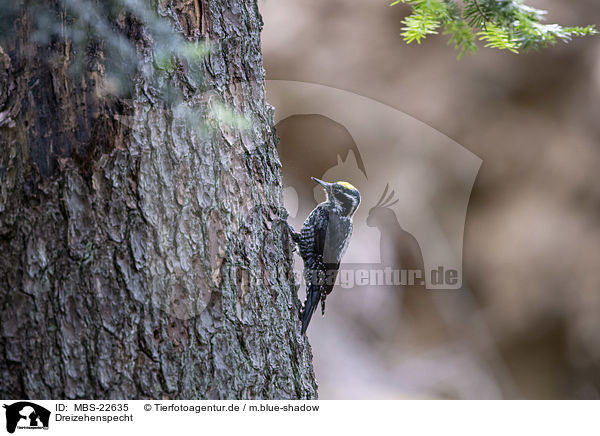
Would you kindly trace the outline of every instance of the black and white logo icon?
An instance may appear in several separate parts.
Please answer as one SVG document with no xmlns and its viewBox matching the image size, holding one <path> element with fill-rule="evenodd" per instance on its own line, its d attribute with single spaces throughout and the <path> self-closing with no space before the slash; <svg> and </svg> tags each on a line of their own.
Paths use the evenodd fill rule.
<svg viewBox="0 0 600 436">
<path fill-rule="evenodd" d="M 2 405 L 6 410 L 6 430 L 10 433 L 14 433 L 16 429 L 48 429 L 50 416 L 50 411 L 34 403 L 23 401 L 21 402 L 17 402 L 10 405 Z"/>
</svg>

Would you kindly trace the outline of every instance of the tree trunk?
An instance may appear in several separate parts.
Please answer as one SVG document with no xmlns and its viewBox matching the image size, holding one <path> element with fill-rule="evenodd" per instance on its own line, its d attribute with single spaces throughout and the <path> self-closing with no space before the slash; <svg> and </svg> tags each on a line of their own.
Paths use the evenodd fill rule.
<svg viewBox="0 0 600 436">
<path fill-rule="evenodd" d="M 291 247 L 283 221 L 282 186 L 271 108 L 266 102 L 260 40 L 261 20 L 255 0 L 161 0 L 157 10 L 188 39 L 213 41 L 215 50 L 202 61 L 203 82 L 200 86 L 180 64 L 173 73 L 184 98 L 180 105 L 163 102 L 154 82 L 136 73 L 128 98 L 110 96 L 103 45 L 87 46 L 85 68 L 75 74 L 70 67 L 77 56 L 70 41 L 32 42 L 31 14 L 23 12 L 16 21 L 13 40 L 0 47 L 0 364 L 0 398 L 148 398 L 179 399 L 316 398 L 316 388 L 309 345 L 300 333 L 299 304 L 293 279 Z M 153 66 L 151 43 L 142 24 L 121 14 L 114 25 L 134 43 L 141 60 L 137 70 Z M 251 119 L 251 128 L 238 132 L 213 109 L 218 101 Z M 189 123 L 190 110 L 194 110 L 192 123 L 205 122 L 209 126 L 203 135 Z M 63 25 L 70 23 L 61 6 L 54 7 Z"/>
</svg>

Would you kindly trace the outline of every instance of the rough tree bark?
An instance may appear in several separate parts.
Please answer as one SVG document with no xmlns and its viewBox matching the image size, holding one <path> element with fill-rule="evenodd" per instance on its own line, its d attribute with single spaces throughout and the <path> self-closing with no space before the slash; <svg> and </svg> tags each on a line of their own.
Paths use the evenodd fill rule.
<svg viewBox="0 0 600 436">
<path fill-rule="evenodd" d="M 266 102 L 260 42 L 261 20 L 255 0 L 160 0 L 159 9 L 187 38 L 213 40 L 216 49 L 203 61 L 204 89 L 187 79 L 185 67 L 176 70 L 186 107 L 194 108 L 212 127 L 207 135 L 197 134 L 186 119 L 190 114 L 162 102 L 152 84 L 137 75 L 130 98 L 120 99 L 104 92 L 105 67 L 101 47 L 89 48 L 85 70 L 75 75 L 68 70 L 74 56 L 69 42 L 32 43 L 29 17 L 24 13 L 15 24 L 15 39 L 0 50 L 0 398 L 210 398 L 316 398 L 316 387 L 308 342 L 299 334 L 299 303 L 291 273 L 291 247 L 281 221 L 282 187 L 271 108 Z M 209 106 L 217 99 L 251 118 L 252 129 L 237 132 L 219 120 Z M 143 64 L 152 65 L 150 43 L 135 20 L 122 19 L 117 26 L 136 42 Z"/>
</svg>

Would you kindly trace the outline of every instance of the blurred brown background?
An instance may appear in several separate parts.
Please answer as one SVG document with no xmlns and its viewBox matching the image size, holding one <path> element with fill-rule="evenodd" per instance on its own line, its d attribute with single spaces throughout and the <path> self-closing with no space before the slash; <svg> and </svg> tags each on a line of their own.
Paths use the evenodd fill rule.
<svg viewBox="0 0 600 436">
<path fill-rule="evenodd" d="M 455 49 L 446 45 L 447 36 L 430 36 L 423 44 L 407 46 L 400 38 L 401 22 L 409 9 L 405 6 L 388 7 L 388 0 L 261 0 L 260 6 L 264 21 L 263 48 L 267 78 L 312 82 L 347 90 L 387 104 L 422 121 L 444 133 L 484 160 L 469 203 L 464 242 L 464 291 L 436 293 L 437 310 L 430 310 L 426 296 L 418 316 L 408 317 L 388 303 L 397 297 L 382 290 L 379 304 L 358 295 L 347 299 L 338 291 L 331 295 L 325 319 L 317 316 L 308 332 L 312 345 L 321 398 L 493 398 L 600 398 L 600 186 L 596 179 L 600 165 L 600 37 L 588 37 L 537 52 L 515 55 L 485 48 L 457 62 Z M 535 0 L 527 4 L 549 10 L 548 21 L 574 26 L 600 23 L 600 4 L 595 0 Z"/>
</svg>

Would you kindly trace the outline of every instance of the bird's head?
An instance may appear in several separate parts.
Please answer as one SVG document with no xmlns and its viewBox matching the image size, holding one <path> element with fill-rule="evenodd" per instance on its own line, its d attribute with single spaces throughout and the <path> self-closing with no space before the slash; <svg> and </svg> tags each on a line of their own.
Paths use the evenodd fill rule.
<svg viewBox="0 0 600 436">
<path fill-rule="evenodd" d="M 334 208 L 338 209 L 342 215 L 351 216 L 355 213 L 360 203 L 361 199 L 359 191 L 350 183 L 342 181 L 331 183 L 323 181 L 314 177 L 311 178 L 321 185 L 326 192 L 328 202 L 330 202 Z"/>
</svg>

